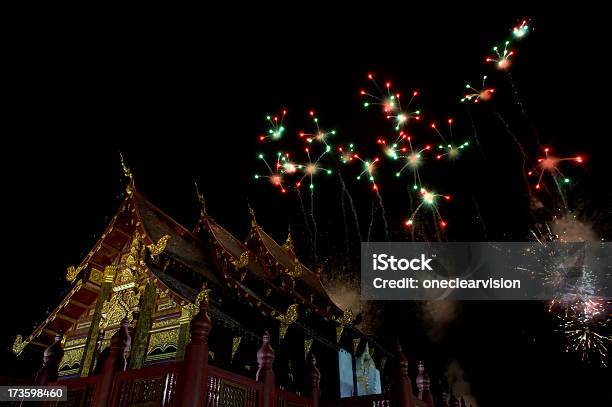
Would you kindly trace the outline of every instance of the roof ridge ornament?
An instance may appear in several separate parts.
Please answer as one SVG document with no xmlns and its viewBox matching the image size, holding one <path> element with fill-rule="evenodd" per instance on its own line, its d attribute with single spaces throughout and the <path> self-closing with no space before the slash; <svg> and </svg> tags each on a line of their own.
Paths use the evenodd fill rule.
<svg viewBox="0 0 612 407">
<path fill-rule="evenodd" d="M 198 183 L 194 181 L 195 191 L 198 202 L 200 206 L 200 218 L 204 218 L 207 214 L 206 207 L 205 199 L 202 193 L 200 192 L 199 188 Z"/>
<path fill-rule="evenodd" d="M 87 267 L 87 264 L 85 264 L 80 266 L 76 267 L 72 265 L 67 268 L 66 275 L 66 280 L 69 282 L 73 282 L 83 269 Z"/>
<path fill-rule="evenodd" d="M 162 253 L 166 248 L 167 244 L 171 237 L 170 235 L 162 235 L 164 236 L 160 237 L 157 243 L 153 243 L 146 246 L 146 247 L 149 251 L 152 257 L 154 258 Z"/>
<path fill-rule="evenodd" d="M 281 246 L 287 251 L 289 251 L 294 252 L 294 245 L 292 236 L 291 231 L 291 226 L 289 223 L 288 228 L 288 234 L 285 243 Z"/>
<path fill-rule="evenodd" d="M 17 335 L 12 346 L 12 352 L 17 356 L 21 354 L 21 353 L 28 343 L 28 341 L 23 341 L 23 339 L 22 335 Z"/>
<path fill-rule="evenodd" d="M 249 203 L 248 206 L 249 212 L 251 219 L 251 225 L 252 227 L 256 227 L 258 226 L 257 224 L 255 212 L 251 205 Z"/>
<path fill-rule="evenodd" d="M 124 173 L 124 175 L 128 180 L 128 184 L 126 187 L 126 194 L 131 195 L 134 189 L 134 179 L 133 174 L 131 170 L 126 164 L 123 154 L 121 152 L 119 153 L 120 157 L 120 163 Z"/>
</svg>

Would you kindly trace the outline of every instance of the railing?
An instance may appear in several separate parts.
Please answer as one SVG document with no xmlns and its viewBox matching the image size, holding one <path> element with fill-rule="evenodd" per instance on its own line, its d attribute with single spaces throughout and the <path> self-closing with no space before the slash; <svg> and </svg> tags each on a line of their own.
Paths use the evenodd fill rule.
<svg viewBox="0 0 612 407">
<path fill-rule="evenodd" d="M 176 403 L 176 387 L 177 381 L 180 371 L 181 363 L 177 362 L 153 365 L 138 369 L 117 373 L 114 379 L 111 401 L 111 405 L 119 407 L 138 405 L 136 406 L 174 406 Z"/>
<path fill-rule="evenodd" d="M 276 407 L 312 407 L 314 401 L 310 398 L 304 397 L 288 391 L 279 389 L 276 389 L 275 393 L 276 399 Z"/>
<path fill-rule="evenodd" d="M 67 402 L 49 402 L 47 405 L 51 407 L 59 406 L 76 407 L 86 406 L 87 407 L 92 405 L 93 396 L 95 391 L 97 381 L 100 376 L 89 376 L 91 377 L 73 378 L 64 380 L 54 383 L 50 383 L 50 385 L 67 386 Z"/>
<path fill-rule="evenodd" d="M 395 383 L 396 390 L 393 396 L 386 394 L 347 398 L 320 403 L 320 374 L 313 353 L 308 356 L 308 390 L 312 397 L 306 397 L 276 388 L 273 367 L 275 354 L 270 344 L 270 336 L 267 332 L 263 337 L 262 344 L 257 352 L 258 372 L 255 380 L 208 365 L 208 336 L 212 324 L 208 316 L 206 300 L 199 304 L 199 311 L 191 322 L 190 341 L 186 348 L 183 361 L 163 363 L 126 371 L 126 356 L 131 342 L 128 319 L 124 318 L 111 340 L 110 350 L 100 375 L 57 381 L 57 369 L 63 356 L 61 335 L 57 335 L 54 343 L 46 349 L 43 364 L 36 379 L 36 385 L 59 385 L 67 387 L 68 402 L 60 405 L 94 407 L 147 407 L 151 406 L 174 407 L 179 406 L 200 407 L 204 405 L 208 407 L 316 407 L 390 407 L 408 405 L 423 406 L 414 397 L 408 372 L 408 364 L 398 344 L 396 356 L 398 368 Z M 429 379 L 422 375 L 424 367 L 420 363 L 417 381 L 420 391 L 429 391 Z M 49 403 L 45 406 L 57 406 L 61 403 Z M 434 407 L 430 397 L 428 407 Z"/>
<path fill-rule="evenodd" d="M 395 404 L 392 401 L 392 395 L 388 394 L 375 394 L 377 395 L 358 396 L 342 398 L 325 402 L 323 404 L 324 407 L 391 407 Z"/>
<path fill-rule="evenodd" d="M 262 396 L 263 384 L 259 383 L 252 379 L 208 365 L 208 372 L 207 407 L 233 406 L 256 407 L 262 405 Z"/>
</svg>

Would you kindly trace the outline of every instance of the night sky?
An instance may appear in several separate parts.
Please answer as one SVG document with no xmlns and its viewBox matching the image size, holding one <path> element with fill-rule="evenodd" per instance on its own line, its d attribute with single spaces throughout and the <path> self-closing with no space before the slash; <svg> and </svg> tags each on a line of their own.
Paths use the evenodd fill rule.
<svg viewBox="0 0 612 407">
<path fill-rule="evenodd" d="M 567 201 L 607 241 L 610 237 L 609 137 L 608 110 L 609 67 L 605 61 L 609 32 L 596 9 L 583 16 L 573 10 L 557 15 L 532 15 L 533 31 L 519 45 L 510 78 L 484 66 L 483 61 L 491 47 L 508 37 L 509 30 L 523 15 L 416 14 L 403 10 L 365 10 L 354 18 L 324 12 L 303 21 L 270 13 L 268 18 L 229 22 L 220 29 L 210 25 L 174 27 L 157 20 L 91 27 L 85 22 L 76 27 L 58 26 L 41 36 L 23 30 L 10 48 L 10 75 L 5 76 L 3 174 L 5 234 L 9 240 L 0 292 L 2 314 L 0 376 L 32 376 L 9 352 L 15 334 L 28 335 L 58 303 L 69 285 L 64 281 L 66 267 L 81 262 L 118 208 L 125 184 L 117 158 L 122 151 L 135 176 L 137 188 L 160 208 L 190 229 L 199 215 L 192 184 L 197 180 L 206 198 L 210 215 L 241 239 L 249 228 L 247 203 L 255 208 L 259 222 L 276 240 L 284 240 L 290 222 L 303 260 L 312 265 L 312 250 L 296 196 L 281 196 L 269 183 L 253 180 L 253 173 L 264 171 L 256 157 L 259 152 L 274 153 L 274 147 L 258 145 L 257 136 L 266 130 L 265 115 L 287 107 L 289 130 L 308 127 L 307 111 L 315 109 L 323 125 L 337 130 L 337 144 L 354 142 L 368 155 L 380 154 L 374 139 L 392 134 L 391 126 L 374 111 L 363 111 L 358 90 L 368 85 L 366 74 L 373 71 L 382 82 L 388 79 L 405 94 L 417 88 L 422 95 L 417 106 L 424 111 L 424 123 L 414 128 L 415 137 L 436 141 L 426 124 L 455 118 L 455 135 L 473 140 L 472 117 L 478 138 L 456 163 L 429 162 L 423 169 L 428 184 L 454 196 L 440 208 L 449 225 L 444 241 L 527 241 L 534 223 L 552 214 L 531 213 L 518 150 L 495 112 L 505 118 L 533 161 L 544 144 L 563 155 L 584 154 L 586 165 L 565 167 L 572 181 Z M 565 405 L 610 400 L 610 370 L 580 363 L 574 355 L 563 352 L 563 340 L 541 302 L 467 302 L 459 305 L 455 317 L 435 340 L 428 336 L 428 323 L 421 321 L 416 303 L 385 303 L 376 335 L 401 339 L 415 378 L 417 360 L 425 360 L 433 380 L 441 378 L 448 363 L 458 360 L 480 405 Z M 317 179 L 315 206 L 319 236 L 318 258 L 324 269 L 336 267 L 347 248 L 342 219 L 339 178 L 334 175 Z M 411 212 L 405 183 L 394 179 L 394 167 L 381 168 L 379 180 L 392 240 L 409 240 L 402 223 Z M 362 235 L 366 236 L 373 196 L 366 182 L 354 180 L 355 167 L 342 169 L 359 214 Z M 466 80 L 476 83 L 485 71 L 497 92 L 491 103 L 467 108 L 459 102 Z M 358 237 L 349 215 L 348 254 L 357 265 Z M 372 230 L 372 240 L 386 240 L 379 211 Z M 553 205 L 554 201 L 544 190 L 542 202 Z M 518 95 L 528 116 L 523 115 L 515 100 Z"/>
</svg>

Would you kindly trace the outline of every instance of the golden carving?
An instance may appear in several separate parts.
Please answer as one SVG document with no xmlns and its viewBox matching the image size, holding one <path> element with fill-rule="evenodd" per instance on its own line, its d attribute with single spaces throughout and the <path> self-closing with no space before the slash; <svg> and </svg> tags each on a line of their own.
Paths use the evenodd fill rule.
<svg viewBox="0 0 612 407">
<path fill-rule="evenodd" d="M 155 330 L 171 326 L 178 326 L 181 321 L 179 319 L 181 318 L 176 318 L 174 319 L 167 319 L 155 322 L 152 325 L 152 330 Z"/>
<path fill-rule="evenodd" d="M 380 358 L 380 365 L 381 375 L 385 367 L 387 360 L 387 358 L 388 357 L 384 356 Z"/>
<path fill-rule="evenodd" d="M 281 340 L 285 337 L 288 327 L 296 321 L 298 317 L 298 304 L 296 303 L 289 306 L 285 314 L 278 315 L 278 316 L 274 317 L 281 322 L 279 329 L 279 337 Z"/>
<path fill-rule="evenodd" d="M 124 262 L 125 266 L 135 271 L 140 271 L 141 267 L 145 265 L 143 260 L 145 247 L 142 244 L 142 237 L 137 233 L 135 233 L 129 251 L 126 256 Z"/>
<path fill-rule="evenodd" d="M 12 350 L 13 352 L 16 356 L 20 354 L 26 346 L 28 343 L 27 341 L 23 341 L 23 339 L 21 335 L 17 335 L 12 346 Z"/>
<path fill-rule="evenodd" d="M 170 309 L 177 307 L 177 305 L 175 301 L 171 299 L 169 299 L 169 300 L 165 302 L 158 305 L 157 309 L 158 311 L 162 311 Z"/>
<path fill-rule="evenodd" d="M 282 246 L 286 251 L 293 251 L 294 249 L 293 239 L 292 238 L 291 231 L 289 230 L 287 238 L 285 242 Z"/>
<path fill-rule="evenodd" d="M 83 357 L 85 346 L 80 347 L 66 350 L 63 357 L 58 370 L 61 370 L 66 367 L 73 368 L 77 363 L 80 364 Z"/>
<path fill-rule="evenodd" d="M 353 345 L 354 353 L 356 356 L 357 352 L 357 351 L 361 341 L 361 338 L 356 338 L 358 339 L 353 339 Z"/>
<path fill-rule="evenodd" d="M 251 226 L 256 228 L 257 224 L 255 212 L 251 206 L 249 204 L 249 212 L 251 219 Z"/>
<path fill-rule="evenodd" d="M 186 311 L 186 315 L 180 317 L 189 321 L 198 313 L 201 301 L 209 302 L 209 294 L 211 290 L 207 288 L 206 282 L 204 283 L 200 292 L 196 295 L 195 303 L 189 304 L 182 309 Z"/>
<path fill-rule="evenodd" d="M 305 339 L 304 344 L 305 359 L 306 358 L 307 358 L 311 348 L 313 341 L 312 337 L 308 339 Z"/>
<path fill-rule="evenodd" d="M 170 346 L 177 348 L 179 333 L 179 329 L 170 329 L 151 333 L 149 340 L 149 344 L 148 347 L 147 354 L 150 354 L 157 349 L 164 353 Z"/>
<path fill-rule="evenodd" d="M 296 278 L 302 275 L 303 271 L 303 269 L 302 265 L 298 262 L 297 261 L 294 265 L 294 266 L 293 270 L 291 270 L 287 269 L 287 274 L 292 277 L 295 278 Z"/>
<path fill-rule="evenodd" d="M 96 284 L 100 284 L 104 281 L 103 272 L 97 269 L 93 268 L 92 268 L 90 273 L 89 280 L 92 282 Z"/>
<path fill-rule="evenodd" d="M 233 260 L 232 263 L 233 264 L 235 268 L 240 269 L 248 266 L 250 259 L 250 253 L 247 249 L 247 251 L 243 252 L 237 260 Z"/>
<path fill-rule="evenodd" d="M 343 312 L 343 314 L 340 318 L 336 317 L 333 318 L 336 322 L 342 326 L 348 325 L 349 324 L 354 320 L 354 316 L 352 311 L 350 308 L 346 308 Z"/>
<path fill-rule="evenodd" d="M 207 303 L 209 302 L 209 294 L 211 290 L 212 289 L 208 289 L 206 283 L 204 283 L 201 290 L 200 291 L 196 297 L 195 301 L 195 305 L 199 308 L 200 304 L 203 300 Z"/>
<path fill-rule="evenodd" d="M 84 345 L 86 342 L 87 338 L 85 337 L 81 338 L 80 338 L 68 340 L 65 343 L 65 348 L 75 347 L 79 345 Z"/>
<path fill-rule="evenodd" d="M 162 253 L 165 249 L 169 240 L 172 237 L 169 235 L 165 235 L 160 238 L 156 244 L 151 244 L 147 246 L 147 248 L 153 257 L 157 256 Z"/>
<path fill-rule="evenodd" d="M 133 191 L 131 186 L 133 183 L 133 175 L 130 169 L 126 164 L 123 156 L 121 152 L 120 154 L 120 161 L 124 174 L 125 177 L 129 179 L 129 183 L 126 187 L 126 191 L 128 195 L 131 195 Z"/>
<path fill-rule="evenodd" d="M 234 338 L 233 336 L 232 349 L 230 363 L 232 363 L 234 357 L 237 352 L 238 349 L 241 342 L 242 337 L 240 336 L 235 336 Z"/>
<path fill-rule="evenodd" d="M 66 276 L 66 280 L 69 282 L 73 282 L 80 273 L 87 265 L 87 264 L 83 265 L 75 268 L 74 266 L 69 266 L 67 269 Z"/>
<path fill-rule="evenodd" d="M 137 291 L 130 289 L 125 289 L 125 290 L 114 293 L 110 300 L 104 302 L 102 309 L 100 326 L 104 329 L 110 326 L 118 325 L 124 317 L 127 317 L 130 324 L 133 320 L 133 310 L 138 306 L 140 295 Z"/>
<path fill-rule="evenodd" d="M 200 193 L 199 188 L 197 182 L 195 182 L 195 189 L 199 204 L 200 204 L 200 217 L 203 218 L 206 216 L 206 209 L 205 200 L 203 194 Z"/>
<path fill-rule="evenodd" d="M 340 341 L 344 328 L 344 326 L 342 325 L 338 325 L 336 328 L 336 340 L 338 345 Z"/>
<path fill-rule="evenodd" d="M 287 310 L 285 314 L 283 314 L 276 316 L 276 319 L 280 321 L 282 324 L 289 325 L 293 324 L 297 319 L 298 315 L 298 305 L 299 304 L 295 303 L 291 305 L 290 305 Z"/>
<path fill-rule="evenodd" d="M 110 265 L 105 267 L 104 272 L 103 279 L 104 277 L 104 282 L 111 283 L 113 282 L 117 271 L 117 267 L 113 265 Z"/>
</svg>

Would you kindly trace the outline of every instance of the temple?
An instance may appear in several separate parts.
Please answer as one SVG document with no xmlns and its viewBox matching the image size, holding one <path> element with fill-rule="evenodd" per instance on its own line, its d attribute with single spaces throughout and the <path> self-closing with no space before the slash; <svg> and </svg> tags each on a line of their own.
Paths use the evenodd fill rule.
<svg viewBox="0 0 612 407">
<path fill-rule="evenodd" d="M 17 336 L 12 349 L 15 354 L 44 351 L 44 362 L 35 382 L 40 384 L 63 383 L 70 389 L 69 405 L 112 405 L 123 397 L 157 397 L 151 404 L 121 403 L 116 405 L 200 405 L 203 397 L 208 405 L 319 405 L 318 394 L 331 405 L 433 405 L 432 396 L 425 391 L 425 397 L 412 396 L 412 386 L 396 350 L 390 351 L 357 328 L 352 310 L 339 308 L 327 293 L 318 272 L 310 270 L 297 257 L 290 232 L 283 244 L 278 243 L 263 230 L 251 208 L 251 227 L 243 243 L 210 217 L 200 194 L 200 216 L 193 231 L 185 228 L 150 202 L 137 190 L 131 171 L 123 165 L 128 182 L 124 199 L 99 240 L 79 264 L 68 268 L 65 278 L 71 287 L 63 299 L 44 321 L 27 337 Z M 204 367 L 205 394 L 190 394 L 195 404 L 188 404 L 180 394 L 188 385 L 180 381 L 196 380 Z M 402 396 L 405 404 L 387 396 L 392 384 L 408 395 Z M 150 387 L 151 394 L 137 390 L 138 377 Z M 131 379 L 129 392 L 118 378 L 128 374 Z M 385 369 L 388 360 L 395 360 L 398 370 Z M 206 357 L 199 354 L 202 343 L 206 343 Z M 421 393 L 425 380 L 417 381 Z M 408 383 L 401 387 L 404 374 Z"/>
</svg>

